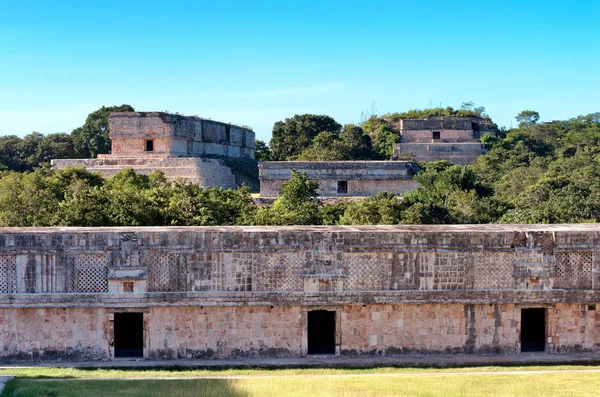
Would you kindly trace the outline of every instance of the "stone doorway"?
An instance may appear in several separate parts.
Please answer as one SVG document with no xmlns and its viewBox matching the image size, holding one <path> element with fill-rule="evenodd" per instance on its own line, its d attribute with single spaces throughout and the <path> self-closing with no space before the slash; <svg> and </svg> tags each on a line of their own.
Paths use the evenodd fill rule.
<svg viewBox="0 0 600 397">
<path fill-rule="evenodd" d="M 329 354 L 335 354 L 335 343 L 336 311 L 317 310 L 308 312 L 308 355 Z"/>
<path fill-rule="evenodd" d="M 143 357 L 143 313 L 114 313 L 114 346 L 115 358 L 128 358 Z"/>
<path fill-rule="evenodd" d="M 546 332 L 546 309 L 542 308 L 530 308 L 526 309 L 521 309 L 521 352 L 545 352 Z"/>
</svg>

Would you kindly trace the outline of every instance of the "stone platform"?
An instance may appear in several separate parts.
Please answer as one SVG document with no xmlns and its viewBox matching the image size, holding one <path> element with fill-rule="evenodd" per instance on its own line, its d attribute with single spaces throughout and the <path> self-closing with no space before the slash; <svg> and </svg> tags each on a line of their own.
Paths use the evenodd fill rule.
<svg viewBox="0 0 600 397">
<path fill-rule="evenodd" d="M 140 157 L 116 157 L 93 159 L 62 159 L 52 160 L 52 166 L 56 169 L 62 169 L 72 166 L 82 166 L 92 172 L 99 172 L 104 178 L 108 178 L 120 171 L 130 167 L 140 174 L 150 174 L 155 171 L 162 171 L 167 179 L 171 181 L 181 179 L 198 184 L 203 187 L 221 186 L 225 189 L 237 187 L 234 175 L 221 159 L 191 157 L 172 157 L 157 155 Z"/>
</svg>

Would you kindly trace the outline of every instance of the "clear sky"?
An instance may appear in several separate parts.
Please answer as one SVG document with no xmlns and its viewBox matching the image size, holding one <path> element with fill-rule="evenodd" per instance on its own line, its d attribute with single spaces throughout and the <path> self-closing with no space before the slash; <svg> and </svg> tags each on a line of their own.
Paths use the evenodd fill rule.
<svg viewBox="0 0 600 397">
<path fill-rule="evenodd" d="M 396 1 L 225 1 L 152 1 L 60 1 L 0 0 L 0 135 L 13 134 L 68 132 L 83 123 L 87 114 L 104 105 L 130 104 L 138 111 L 164 110 L 252 126 L 260 139 L 269 140 L 273 123 L 298 113 L 328 114 L 341 123 L 359 122 L 363 116 L 439 105 L 459 107 L 464 100 L 484 106 L 499 125 L 510 126 L 515 114 L 524 109 L 539 110 L 542 120 L 563 119 L 600 110 L 600 1 L 594 0 Z"/>
</svg>

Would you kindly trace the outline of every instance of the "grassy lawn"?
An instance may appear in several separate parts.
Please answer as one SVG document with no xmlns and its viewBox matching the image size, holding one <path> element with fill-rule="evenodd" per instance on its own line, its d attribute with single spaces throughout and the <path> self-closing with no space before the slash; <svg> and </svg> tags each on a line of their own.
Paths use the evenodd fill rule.
<svg viewBox="0 0 600 397">
<path fill-rule="evenodd" d="M 122 368 L 63 368 L 41 367 L 24 367 L 4 368 L 0 366 L 0 376 L 12 375 L 18 378 L 71 378 L 75 379 L 106 378 L 162 378 L 251 376 L 255 377 L 278 376 L 340 375 L 363 374 L 395 374 L 408 375 L 412 373 L 427 373 L 484 372 L 527 371 L 584 370 L 600 370 L 600 365 L 527 365 L 525 366 L 469 366 L 463 367 L 429 368 L 414 367 L 404 368 L 384 367 L 374 368 L 338 369 L 317 368 L 293 369 L 249 369 L 213 368 L 205 369 L 178 367 L 144 367 Z"/>
<path fill-rule="evenodd" d="M 8 383 L 2 397 L 54 397 L 83 396 L 87 397 L 106 396 L 171 396 L 175 397 L 194 396 L 312 396 L 442 396 L 446 397 L 497 396 L 600 396 L 600 375 L 596 373 L 563 373 L 524 375 L 469 375 L 432 373 L 426 376 L 411 375 L 396 377 L 359 376 L 329 377 L 265 377 L 246 379 L 159 380 L 111 380 L 37 381 L 30 378 L 18 378 Z"/>
</svg>

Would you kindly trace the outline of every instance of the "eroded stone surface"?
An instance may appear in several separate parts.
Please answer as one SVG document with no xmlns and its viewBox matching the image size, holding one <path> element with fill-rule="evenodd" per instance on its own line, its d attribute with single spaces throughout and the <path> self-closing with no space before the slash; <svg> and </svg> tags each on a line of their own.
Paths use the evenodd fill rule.
<svg viewBox="0 0 600 397">
<path fill-rule="evenodd" d="M 0 229 L 0 356 L 2 360 L 81 360 L 112 359 L 114 355 L 114 313 L 130 312 L 143 313 L 143 356 L 152 359 L 193 359 L 249 357 L 298 357 L 307 355 L 309 310 L 335 311 L 335 351 L 342 355 L 449 354 L 519 353 L 521 346 L 521 308 L 545 308 L 545 351 L 559 353 L 600 352 L 600 315 L 595 307 L 600 300 L 600 228 L 595 225 L 442 225 L 432 226 L 309 227 L 266 227 L 28 228 Z"/>
<path fill-rule="evenodd" d="M 485 120 L 475 117 L 429 117 L 421 119 L 409 119 L 399 120 L 394 126 L 400 133 L 402 142 L 395 144 L 393 158 L 397 159 L 409 156 L 418 162 L 427 161 L 447 160 L 454 163 L 465 165 L 470 163 L 479 156 L 485 153 L 485 149 L 479 140 L 486 132 L 494 135 L 496 131 L 495 127 Z"/>
<path fill-rule="evenodd" d="M 205 187 L 220 186 L 224 188 L 234 188 L 238 185 L 231 170 L 222 160 L 214 158 L 200 158 L 204 156 L 221 156 L 231 158 L 254 159 L 254 132 L 247 128 L 205 119 L 157 112 L 112 112 L 109 117 L 112 154 L 98 155 L 98 159 L 68 159 L 52 160 L 53 168 L 62 169 L 71 166 L 85 166 L 88 170 L 99 172 L 107 178 L 124 169 L 131 168 L 142 174 L 149 174 L 155 171 L 162 171 L 168 180 L 186 179 Z"/>
<path fill-rule="evenodd" d="M 401 161 L 328 161 L 319 162 L 298 161 L 282 161 L 278 162 L 259 162 L 260 193 L 262 197 L 277 197 L 280 193 L 282 184 L 289 180 L 293 170 L 306 173 L 311 180 L 319 184 L 319 195 L 323 197 L 333 197 L 370 196 L 382 192 L 391 192 L 399 195 L 414 189 L 417 185 L 413 178 L 415 171 L 413 163 Z"/>
</svg>

